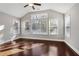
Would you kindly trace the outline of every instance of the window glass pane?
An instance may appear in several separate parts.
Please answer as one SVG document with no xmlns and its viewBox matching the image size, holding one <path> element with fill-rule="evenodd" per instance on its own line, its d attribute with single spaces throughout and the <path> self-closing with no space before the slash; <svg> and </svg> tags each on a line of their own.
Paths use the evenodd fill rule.
<svg viewBox="0 0 79 59">
<path fill-rule="evenodd" d="M 4 29 L 5 26 L 4 25 L 0 25 L 0 31 Z"/>
<path fill-rule="evenodd" d="M 38 15 L 33 15 L 31 18 L 31 22 L 32 26 L 31 30 L 32 34 L 47 34 L 47 26 L 48 28 L 47 24 L 48 26 L 47 22 L 47 18 L 44 17 L 48 15 L 43 14 L 45 15 L 41 14 L 36 14 Z"/>
<path fill-rule="evenodd" d="M 65 36 L 66 38 L 70 38 L 70 15 L 65 15 Z"/>
<path fill-rule="evenodd" d="M 3 37 L 4 35 L 3 29 L 4 31 L 5 25 L 0 25 L 0 42 Z"/>
<path fill-rule="evenodd" d="M 30 30 L 30 26 L 29 22 L 25 22 L 25 31 L 29 31 Z"/>
<path fill-rule="evenodd" d="M 49 19 L 41 19 L 41 33 L 44 34 L 48 34 L 48 24 L 47 20 Z"/>
<path fill-rule="evenodd" d="M 12 34 L 19 34 L 20 32 L 20 21 L 18 20 L 13 20 L 13 22 L 12 26 L 10 30 Z"/>
<path fill-rule="evenodd" d="M 58 33 L 58 20 L 56 19 L 49 19 L 49 34 L 52 35 L 57 35 Z"/>
</svg>

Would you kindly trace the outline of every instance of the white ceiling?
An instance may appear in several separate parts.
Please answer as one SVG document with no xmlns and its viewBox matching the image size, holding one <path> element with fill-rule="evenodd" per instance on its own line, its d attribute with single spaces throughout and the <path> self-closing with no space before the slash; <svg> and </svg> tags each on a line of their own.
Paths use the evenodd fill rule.
<svg viewBox="0 0 79 59">
<path fill-rule="evenodd" d="M 34 10 L 30 7 L 23 8 L 25 7 L 22 7 L 28 3 L 0 3 L 0 11 L 3 12 L 4 12 L 10 15 L 14 16 L 19 17 L 19 18 L 23 16 L 27 13 L 33 11 L 34 11 Z M 59 12 L 64 13 L 68 11 L 74 4 L 75 3 L 42 3 L 42 6 L 35 6 L 36 10 L 35 11 L 40 10 L 51 9 L 52 9 Z"/>
</svg>

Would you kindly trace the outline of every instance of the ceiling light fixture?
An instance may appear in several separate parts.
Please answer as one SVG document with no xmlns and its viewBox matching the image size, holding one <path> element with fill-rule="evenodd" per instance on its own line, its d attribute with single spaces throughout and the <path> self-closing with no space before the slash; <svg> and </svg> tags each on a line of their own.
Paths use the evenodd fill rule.
<svg viewBox="0 0 79 59">
<path fill-rule="evenodd" d="M 31 4 L 30 2 L 29 6 L 33 6 L 32 2 Z"/>
<path fill-rule="evenodd" d="M 34 5 L 38 6 L 42 6 L 41 5 L 40 3 L 30 3 L 25 5 L 24 4 L 24 8 L 28 6 L 32 7 L 33 10 L 35 10 L 35 9 Z"/>
</svg>

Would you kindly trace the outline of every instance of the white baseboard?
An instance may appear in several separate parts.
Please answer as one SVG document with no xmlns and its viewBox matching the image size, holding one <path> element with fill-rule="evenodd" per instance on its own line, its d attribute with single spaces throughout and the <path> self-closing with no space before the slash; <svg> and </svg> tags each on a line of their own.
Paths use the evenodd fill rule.
<svg viewBox="0 0 79 59">
<path fill-rule="evenodd" d="M 71 48 L 79 55 L 79 50 L 78 50 L 75 48 L 65 40 L 63 41 Z"/>
<path fill-rule="evenodd" d="M 1 43 L 0 44 L 3 44 L 10 41 L 16 40 L 15 37 L 16 39 L 16 35 L 11 38 L 11 39 Z"/>
<path fill-rule="evenodd" d="M 27 39 L 31 39 L 35 40 L 33 39 L 42 40 L 54 41 L 58 41 L 63 42 L 65 40 L 61 39 L 53 39 L 47 38 L 43 38 L 31 37 L 21 36 L 17 36 L 16 39 L 22 38 Z"/>
</svg>

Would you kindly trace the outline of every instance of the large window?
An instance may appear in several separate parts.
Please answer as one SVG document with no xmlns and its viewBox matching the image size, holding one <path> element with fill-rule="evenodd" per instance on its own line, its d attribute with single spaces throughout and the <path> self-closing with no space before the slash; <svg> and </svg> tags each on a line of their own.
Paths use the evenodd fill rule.
<svg viewBox="0 0 79 59">
<path fill-rule="evenodd" d="M 31 18 L 31 26 L 32 24 L 31 30 L 32 34 L 45 34 L 45 36 L 48 32 L 48 21 L 47 23 L 48 19 L 47 20 L 48 16 L 47 14 L 40 14 L 42 15 L 38 14 L 36 15 L 32 15 Z"/>
<path fill-rule="evenodd" d="M 25 25 L 23 25 L 25 29 L 26 30 L 22 30 L 26 32 L 31 32 L 31 34 L 37 34 L 50 35 L 57 35 L 58 33 L 58 19 L 56 18 L 52 18 L 50 19 L 47 13 L 44 13 L 40 14 L 35 14 L 31 15 L 31 20 L 27 20 L 22 23 Z"/>
</svg>

